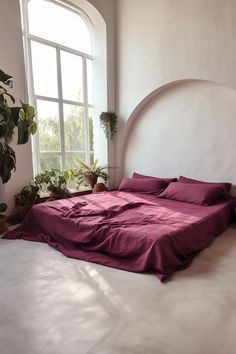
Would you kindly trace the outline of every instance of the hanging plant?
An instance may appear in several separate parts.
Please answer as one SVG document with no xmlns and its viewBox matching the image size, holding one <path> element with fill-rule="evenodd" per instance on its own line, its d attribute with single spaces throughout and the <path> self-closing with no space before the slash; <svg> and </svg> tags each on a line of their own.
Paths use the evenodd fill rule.
<svg viewBox="0 0 236 354">
<path fill-rule="evenodd" d="M 100 121 L 100 124 L 104 131 L 107 138 L 111 140 L 115 135 L 117 131 L 117 116 L 115 112 L 111 111 L 106 111 L 108 112 L 102 112 L 99 117 Z"/>
</svg>

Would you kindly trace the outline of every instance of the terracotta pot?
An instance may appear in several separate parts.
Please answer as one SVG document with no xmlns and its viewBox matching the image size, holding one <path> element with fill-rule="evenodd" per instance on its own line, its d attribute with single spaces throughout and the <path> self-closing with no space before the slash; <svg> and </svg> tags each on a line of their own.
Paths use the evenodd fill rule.
<svg viewBox="0 0 236 354">
<path fill-rule="evenodd" d="M 98 182 L 97 181 L 98 177 L 94 175 L 87 175 L 89 176 L 85 176 L 87 181 L 93 190 L 94 185 Z"/>
<path fill-rule="evenodd" d="M 18 204 L 17 209 L 17 215 L 19 220 L 22 221 L 26 216 L 31 209 L 32 207 L 32 205 L 28 205 L 20 206 Z"/>
<path fill-rule="evenodd" d="M 99 192 L 106 191 L 107 189 L 107 188 L 104 183 L 96 183 L 93 188 L 93 192 Z"/>
<path fill-rule="evenodd" d="M 5 233 L 7 231 L 8 231 L 7 221 L 7 217 L 4 215 L 0 215 L 0 234 Z"/>
</svg>

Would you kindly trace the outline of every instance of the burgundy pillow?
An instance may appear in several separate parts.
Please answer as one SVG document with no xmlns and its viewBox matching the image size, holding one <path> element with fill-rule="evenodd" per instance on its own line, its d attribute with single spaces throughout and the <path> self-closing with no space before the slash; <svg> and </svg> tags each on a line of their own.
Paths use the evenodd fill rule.
<svg viewBox="0 0 236 354">
<path fill-rule="evenodd" d="M 213 204 L 224 195 L 225 192 L 224 188 L 218 186 L 207 184 L 190 184 L 171 182 L 165 191 L 158 195 L 159 198 L 163 198 L 196 204 L 201 205 L 207 206 Z"/>
<path fill-rule="evenodd" d="M 118 190 L 123 191 L 143 192 L 146 193 L 155 193 L 159 192 L 160 193 L 163 191 L 162 182 L 155 178 L 136 179 L 128 178 L 123 178 L 119 186 Z"/>
<path fill-rule="evenodd" d="M 193 179 L 182 176 L 179 177 L 179 182 L 182 183 L 200 184 L 205 184 L 217 186 L 225 189 L 226 193 L 227 193 L 227 195 L 231 188 L 231 183 L 223 182 L 207 182 Z"/>
<path fill-rule="evenodd" d="M 147 176 L 134 172 L 133 175 L 133 179 L 146 179 L 148 178 L 157 179 L 162 181 L 162 187 L 165 188 L 170 184 L 168 183 L 175 182 L 177 181 L 177 178 L 161 178 L 157 177 Z"/>
</svg>

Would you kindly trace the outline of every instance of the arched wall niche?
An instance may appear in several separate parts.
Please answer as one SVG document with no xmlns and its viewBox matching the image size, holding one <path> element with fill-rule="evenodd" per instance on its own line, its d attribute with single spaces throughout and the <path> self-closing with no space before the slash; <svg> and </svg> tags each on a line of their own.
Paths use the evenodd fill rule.
<svg viewBox="0 0 236 354">
<path fill-rule="evenodd" d="M 124 148 L 119 152 L 122 157 L 120 173 L 117 174 L 117 184 L 123 176 L 132 176 L 133 171 L 163 177 L 177 177 L 182 174 L 194 178 L 213 181 L 222 180 L 229 181 L 236 185 L 236 141 L 235 137 L 236 121 L 236 92 L 229 88 L 210 81 L 189 79 L 169 83 L 155 90 L 143 99 L 132 113 L 126 125 L 123 139 L 119 145 Z"/>
</svg>

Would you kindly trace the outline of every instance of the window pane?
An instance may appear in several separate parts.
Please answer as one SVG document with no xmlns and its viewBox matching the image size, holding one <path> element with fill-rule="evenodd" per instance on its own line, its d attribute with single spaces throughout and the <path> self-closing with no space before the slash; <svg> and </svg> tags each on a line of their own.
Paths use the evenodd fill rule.
<svg viewBox="0 0 236 354">
<path fill-rule="evenodd" d="M 89 121 L 89 142 L 90 152 L 93 152 L 94 150 L 94 139 L 93 122 L 93 109 L 91 108 L 90 107 L 88 111 Z"/>
<path fill-rule="evenodd" d="M 60 146 L 60 128 L 58 112 L 58 105 L 57 103 L 40 100 L 37 100 L 37 109 L 38 123 L 39 145 L 40 151 L 60 151 L 61 147 Z"/>
<path fill-rule="evenodd" d="M 50 169 L 52 168 L 61 170 L 62 166 L 61 165 L 61 157 L 60 155 L 50 154 L 40 154 L 40 168 L 41 170 Z"/>
<path fill-rule="evenodd" d="M 92 60 L 87 59 L 87 81 L 88 97 L 88 103 L 91 104 L 93 103 L 93 98 L 92 93 L 93 89 L 92 84 Z"/>
<path fill-rule="evenodd" d="M 33 41 L 31 42 L 32 58 L 33 76 L 34 86 L 34 90 L 36 95 L 49 96 L 49 97 L 58 98 L 57 75 L 57 70 L 56 53 L 56 49 Z"/>
<path fill-rule="evenodd" d="M 80 159 L 85 160 L 85 153 L 81 152 L 82 153 L 66 153 L 65 164 L 67 169 L 68 168 L 74 168 L 78 167 L 78 165 L 77 160 Z"/>
<path fill-rule="evenodd" d="M 78 106 L 72 105 L 64 104 L 64 119 L 65 141 L 65 148 L 66 152 L 74 152 L 82 150 L 83 152 L 85 146 L 84 139 L 84 112 L 83 108 Z"/>
<path fill-rule="evenodd" d="M 28 4 L 29 24 L 29 30 L 30 34 L 37 36 L 86 53 L 91 53 L 91 37 L 87 25 L 80 15 L 75 12 L 58 5 L 45 0 L 30 0 Z"/>
<path fill-rule="evenodd" d="M 71 54 L 63 51 L 61 51 L 61 64 L 62 78 L 62 82 L 63 98 L 70 100 L 83 102 L 83 96 L 82 73 L 82 58 L 76 55 Z"/>
</svg>

